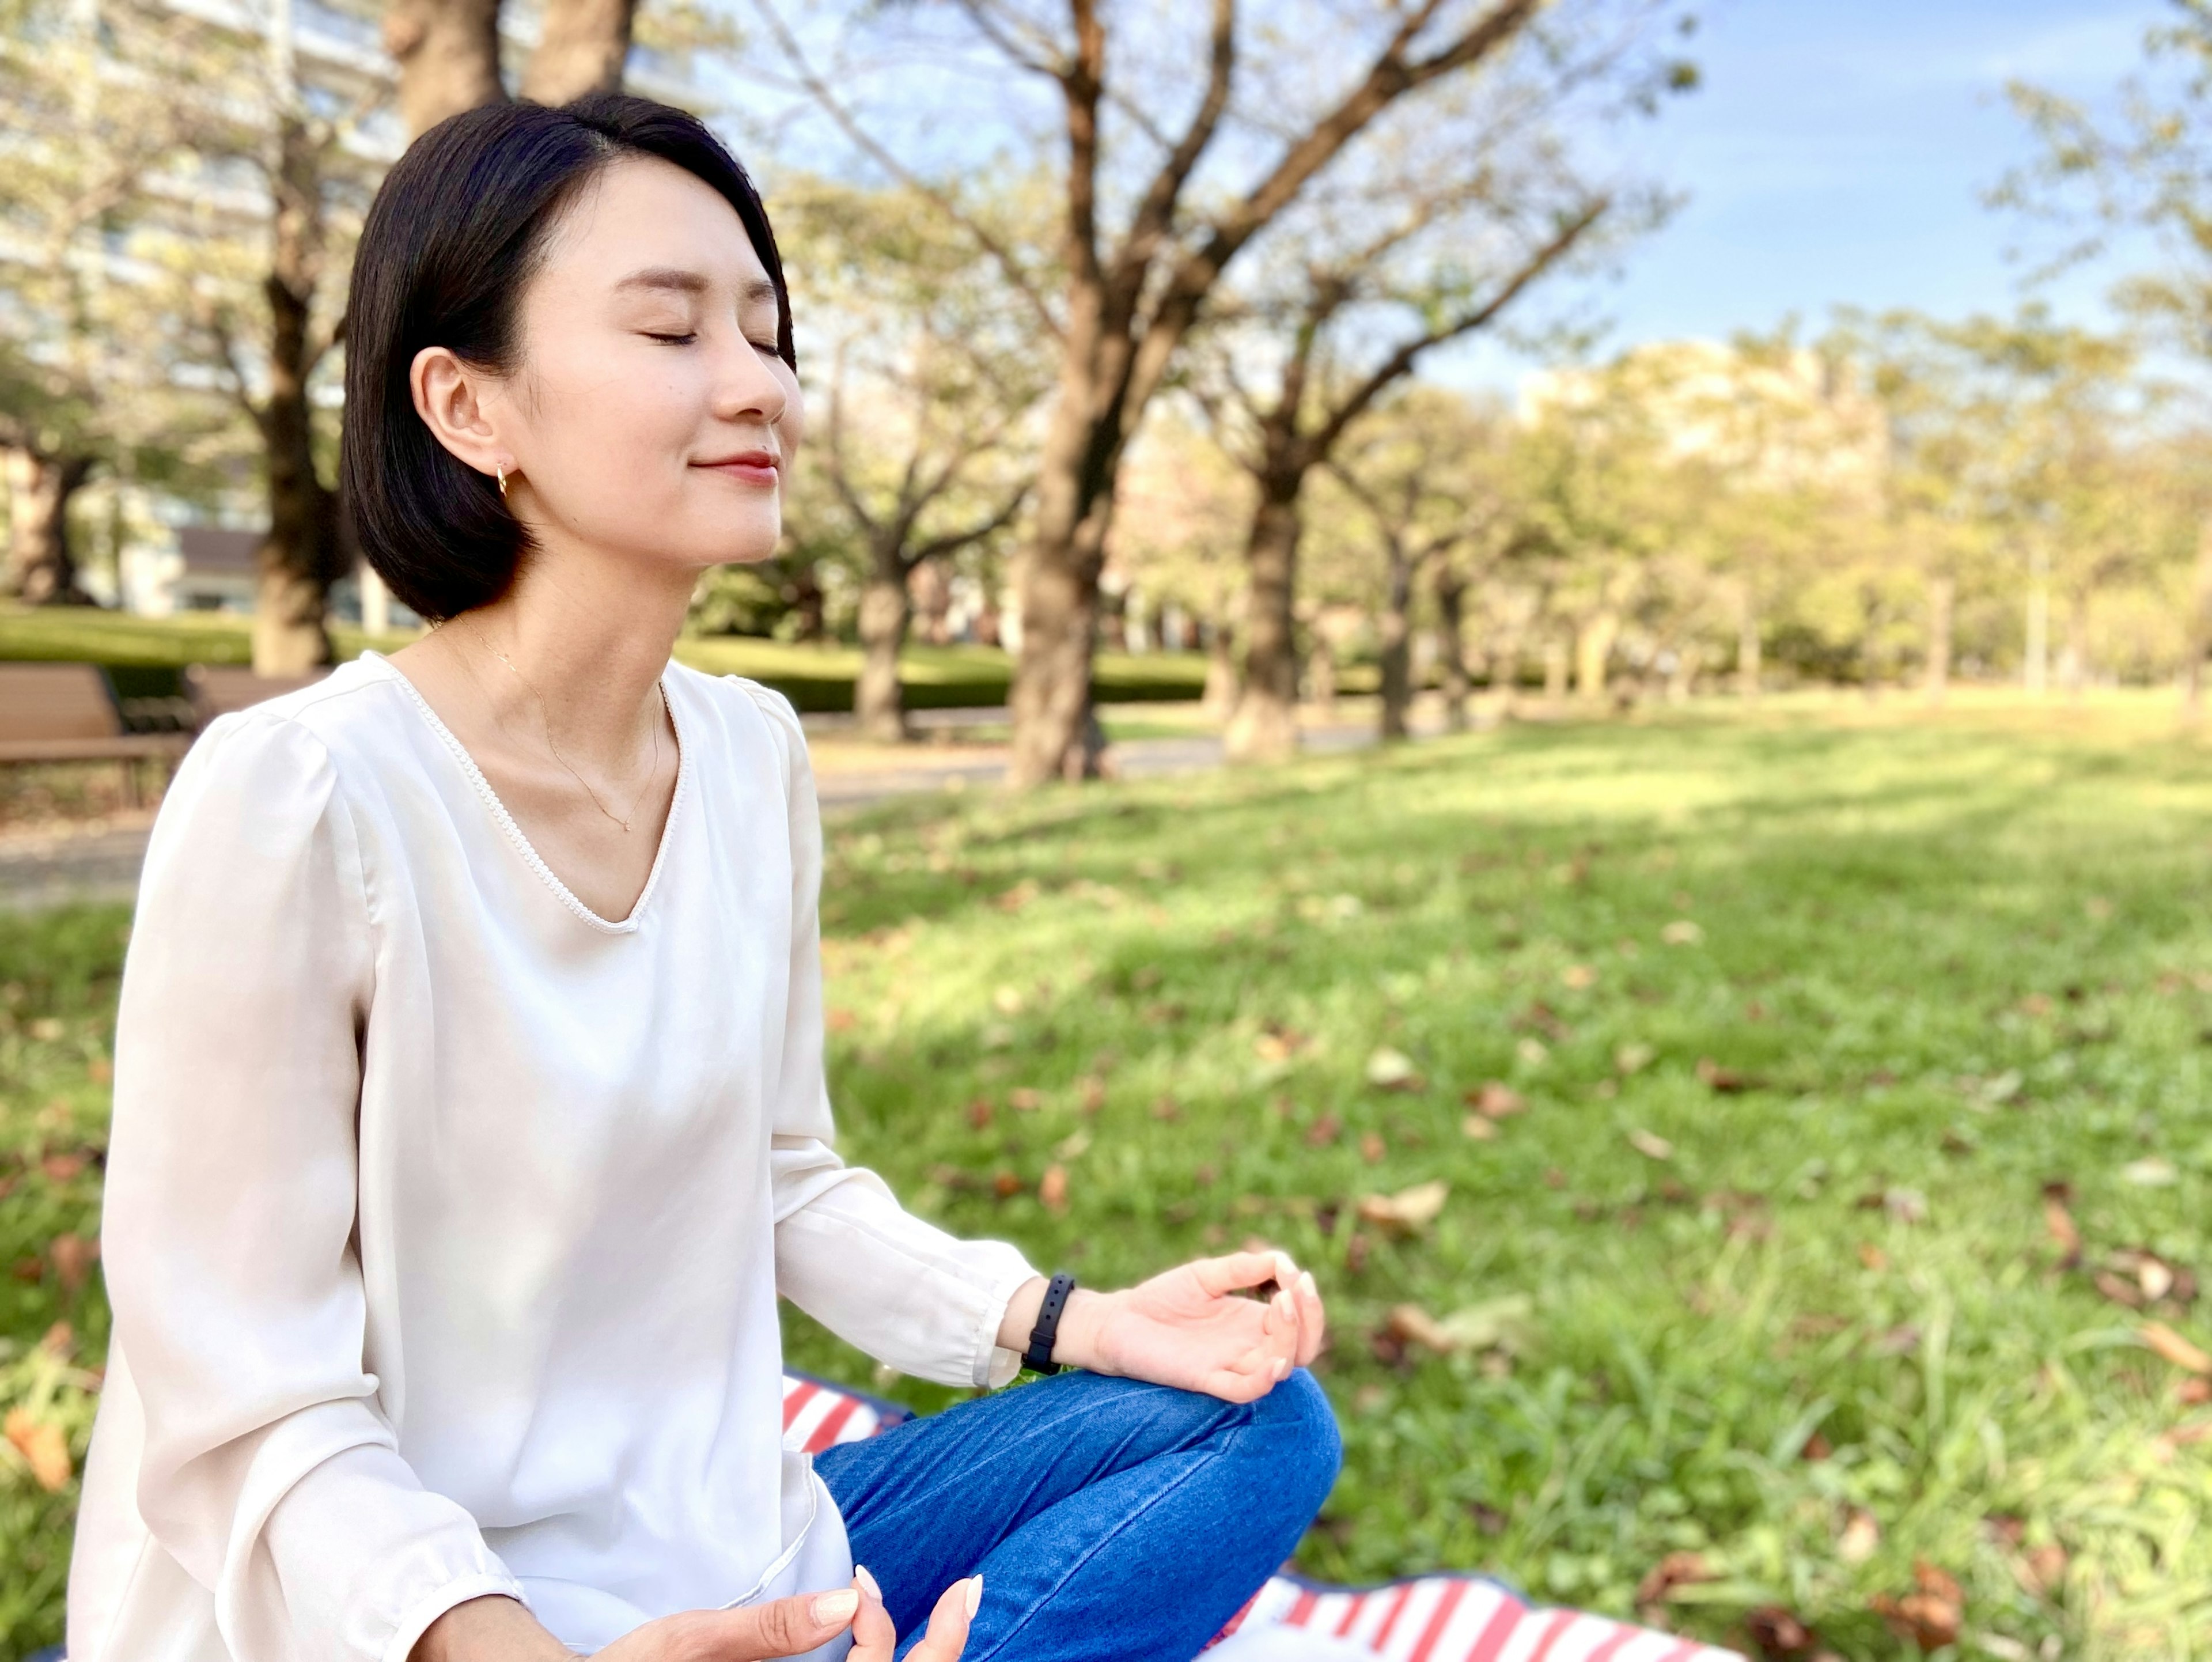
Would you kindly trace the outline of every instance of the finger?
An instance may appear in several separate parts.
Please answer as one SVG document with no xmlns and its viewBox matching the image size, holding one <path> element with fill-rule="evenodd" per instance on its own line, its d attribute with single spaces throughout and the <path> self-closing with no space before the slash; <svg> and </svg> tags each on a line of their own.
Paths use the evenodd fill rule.
<svg viewBox="0 0 2212 1662">
<path fill-rule="evenodd" d="M 1298 1367 L 1310 1367 L 1326 1344 L 1326 1311 L 1316 1284 L 1310 1272 L 1300 1272 L 1296 1281 L 1294 1294 L 1300 1312 L 1300 1337 L 1296 1362 Z"/>
<path fill-rule="evenodd" d="M 850 1662 L 890 1662 L 896 1653 L 896 1631 L 884 1605 L 880 1588 L 866 1567 L 855 1566 L 854 1586 L 862 1597 L 852 1624 L 854 1643 L 848 1656 Z"/>
<path fill-rule="evenodd" d="M 980 1608 L 984 1579 L 978 1574 L 950 1586 L 938 1600 L 924 1637 L 912 1647 L 908 1654 L 908 1662 L 957 1662 L 965 1647 L 975 1615 Z"/>
<path fill-rule="evenodd" d="M 1290 1295 L 1297 1325 L 1291 1352 L 1294 1363 L 1306 1345 L 1305 1324 L 1307 1312 L 1297 1294 L 1302 1274 L 1287 1251 L 1277 1248 L 1273 1254 L 1276 1266 L 1273 1280 L 1276 1287 Z"/>
<path fill-rule="evenodd" d="M 1293 1294 L 1288 1289 L 1277 1292 L 1268 1301 L 1262 1320 L 1263 1342 L 1270 1355 L 1283 1364 L 1277 1377 L 1286 1375 L 1296 1355 L 1299 1338 L 1297 1310 Z"/>
<path fill-rule="evenodd" d="M 849 1588 L 784 1598 L 763 1605 L 714 1613 L 702 1627 L 699 1655 L 714 1662 L 765 1662 L 769 1659 L 800 1655 L 828 1642 L 849 1626 L 862 1602 L 858 1590 Z"/>
<path fill-rule="evenodd" d="M 1277 1269 L 1273 1253 L 1241 1252 L 1218 1257 L 1194 1260 L 1189 1266 L 1205 1293 L 1215 1296 L 1256 1287 L 1274 1278 Z"/>
<path fill-rule="evenodd" d="M 1217 1368 L 1200 1377 L 1196 1388 L 1222 1401 L 1239 1404 L 1255 1402 L 1272 1390 L 1276 1381 L 1272 1365 L 1249 1369 L 1233 1366 Z"/>
</svg>

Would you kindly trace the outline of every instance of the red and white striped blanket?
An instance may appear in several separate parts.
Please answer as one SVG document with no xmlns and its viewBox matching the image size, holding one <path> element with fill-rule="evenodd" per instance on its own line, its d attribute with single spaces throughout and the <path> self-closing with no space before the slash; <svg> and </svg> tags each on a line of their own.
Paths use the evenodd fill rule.
<svg viewBox="0 0 2212 1662">
<path fill-rule="evenodd" d="M 1506 1585 L 1474 1574 L 1436 1574 L 1364 1589 L 1327 1586 L 1280 1573 L 1270 1580 L 1209 1647 L 1206 1662 L 1742 1662 L 1735 1653 L 1588 1613 L 1534 1606 Z M 903 1407 L 802 1376 L 787 1376 L 784 1382 L 784 1440 L 787 1447 L 812 1452 L 872 1436 L 911 1416 Z"/>
</svg>

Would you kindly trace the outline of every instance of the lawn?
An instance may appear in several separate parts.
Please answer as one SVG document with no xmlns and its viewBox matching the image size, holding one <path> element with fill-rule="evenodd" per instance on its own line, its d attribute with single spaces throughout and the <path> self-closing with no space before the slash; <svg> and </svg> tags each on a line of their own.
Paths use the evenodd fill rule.
<svg viewBox="0 0 2212 1662">
<path fill-rule="evenodd" d="M 0 602 L 0 660 L 91 661 L 141 672 L 173 670 L 192 663 L 246 664 L 252 657 L 249 619 L 224 614 L 191 612 L 159 619 L 74 606 L 31 608 Z M 793 644 L 740 636 L 684 636 L 674 648 L 679 661 L 713 673 L 739 673 L 783 690 L 803 711 L 849 710 L 863 657 L 857 646 Z M 1002 703 L 1011 680 L 1012 661 L 1006 653 L 985 646 L 910 646 L 902 657 L 902 681 L 908 708 L 956 708 Z M 1095 690 L 1101 701 L 1191 700 L 1202 692 L 1206 665 L 1201 654 L 1102 653 L 1095 664 Z M 392 653 L 417 636 L 411 632 L 374 636 L 341 624 L 331 630 L 334 648 L 342 660 L 356 656 L 366 645 Z"/>
<path fill-rule="evenodd" d="M 1842 1658 L 1913 1656 L 1960 1629 L 1954 1656 L 2190 1658 L 2212 1654 L 2212 1390 L 2202 1374 L 2212 1135 L 2206 1060 L 2212 1035 L 2212 754 L 2143 706 L 2075 713 L 1989 707 L 1935 721 L 1856 707 L 1531 728 L 1273 770 L 1050 793 L 908 800 L 834 825 L 825 905 L 835 1087 L 850 1153 L 880 1167 L 915 1208 L 1106 1285 L 1255 1237 L 1286 1245 L 1322 1279 L 1335 1330 L 1321 1371 L 1345 1424 L 1346 1470 L 1300 1562 L 1337 1580 L 1479 1564 L 1550 1598 L 1650 1619 L 1780 1656 L 1797 1620 Z M 52 1462 L 51 1424 L 80 1458 L 105 1318 L 82 1239 L 94 1226 L 107 1038 L 125 914 L 86 908 L 0 923 L 0 1400 L 15 1441 Z M 47 1494 L 13 1445 L 0 1484 L 0 1657 L 53 1635 L 73 1482 Z M 793 1317 L 793 1361 L 933 1407 L 947 1393 L 894 1379 Z"/>
</svg>

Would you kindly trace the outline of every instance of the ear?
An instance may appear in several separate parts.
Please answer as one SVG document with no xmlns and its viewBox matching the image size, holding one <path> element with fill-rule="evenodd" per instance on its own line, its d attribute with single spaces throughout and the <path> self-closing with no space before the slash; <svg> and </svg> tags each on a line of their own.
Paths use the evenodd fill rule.
<svg viewBox="0 0 2212 1662">
<path fill-rule="evenodd" d="M 498 381 L 485 371 L 464 362 L 448 347 L 431 346 L 418 351 L 410 366 L 410 387 L 415 409 L 443 447 L 470 468 L 489 477 L 500 467 L 516 471 L 511 448 L 501 442 L 492 408 L 500 402 Z"/>
</svg>

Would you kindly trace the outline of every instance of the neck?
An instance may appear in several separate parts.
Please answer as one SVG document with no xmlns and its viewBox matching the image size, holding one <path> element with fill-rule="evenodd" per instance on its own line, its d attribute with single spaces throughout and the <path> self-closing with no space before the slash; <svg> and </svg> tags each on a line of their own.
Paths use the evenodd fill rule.
<svg viewBox="0 0 2212 1662">
<path fill-rule="evenodd" d="M 543 715 L 564 753 L 608 768 L 623 768 L 663 721 L 657 686 L 684 619 L 696 574 L 678 567 L 641 571 L 635 557 L 613 558 L 564 547 L 556 556 L 544 549 L 526 559 L 507 594 L 444 624 L 439 630 L 502 718 L 536 721 L 542 697 Z M 512 674 L 493 649 L 512 663 Z"/>
</svg>

